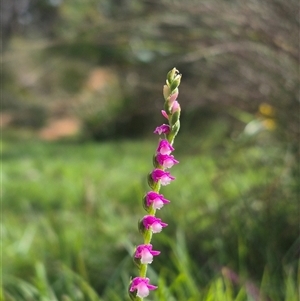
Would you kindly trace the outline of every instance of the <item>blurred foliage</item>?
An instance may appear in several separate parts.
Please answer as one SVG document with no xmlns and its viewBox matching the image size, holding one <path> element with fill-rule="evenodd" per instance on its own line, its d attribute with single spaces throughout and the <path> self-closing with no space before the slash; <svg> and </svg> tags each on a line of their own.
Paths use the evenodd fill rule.
<svg viewBox="0 0 300 301">
<path fill-rule="evenodd" d="M 251 136 L 244 131 L 234 140 L 225 137 L 220 125 L 213 122 L 204 129 L 202 137 L 180 135 L 176 141 L 176 157 L 182 162 L 171 172 L 177 178 L 176 184 L 164 187 L 163 194 L 173 202 L 158 214 L 170 226 L 153 238 L 154 247 L 162 251 L 149 270 L 149 275 L 154 283 L 160 283 L 157 300 L 189 300 L 225 300 L 223 294 L 232 294 L 229 300 L 248 300 L 257 291 L 273 300 L 292 300 L 296 299 L 299 250 L 299 221 L 297 193 L 299 178 L 293 174 L 295 160 L 271 131 L 263 130 Z M 3 229 L 3 257 L 4 292 L 8 300 L 68 300 L 65 295 L 74 300 L 97 300 L 96 293 L 104 300 L 120 300 L 126 293 L 129 276 L 136 274 L 131 258 L 134 247 L 141 239 L 136 223 L 143 213 L 141 202 L 146 187 L 146 175 L 151 168 L 151 158 L 153 151 L 153 141 L 127 141 L 96 144 L 52 143 L 33 141 L 10 141 L 7 137 L 3 144 L 3 209 L 5 213 Z M 225 278 L 214 282 L 222 273 Z M 214 139 L 208 139 L 212 134 Z"/>
<path fill-rule="evenodd" d="M 4 109 L 8 106 L 7 102 L 35 102 L 35 105 L 44 106 L 54 114 L 58 111 L 68 113 L 80 110 L 82 104 L 76 105 L 94 67 L 109 67 L 119 78 L 120 85 L 117 98 L 112 101 L 121 103 L 115 109 L 107 108 L 95 121 L 95 116 L 79 115 L 87 125 L 88 132 L 95 138 L 112 137 L 121 133 L 125 136 L 143 134 L 161 119 L 150 115 L 162 103 L 161 87 L 166 71 L 175 66 L 184 74 L 180 97 L 184 113 L 183 118 L 188 120 L 208 110 L 213 114 L 206 118 L 229 115 L 232 107 L 254 114 L 263 101 L 276 109 L 276 121 L 281 139 L 292 142 L 299 138 L 298 89 L 299 85 L 298 36 L 299 29 L 298 10 L 298 1 L 294 0 L 208 1 L 135 1 L 120 0 L 116 1 L 20 0 L 3 0 L 2 7 L 6 17 L 2 19 L 4 42 L 3 64 L 4 77 L 11 75 L 10 85 L 4 84 Z M 92 90 L 94 101 L 87 101 L 97 109 L 102 97 Z M 103 114 L 111 114 L 110 118 L 103 118 Z M 110 95 L 105 103 L 110 104 Z"/>
<path fill-rule="evenodd" d="M 91 0 L 84 1 L 56 0 L 3 0 L 1 22 L 3 46 L 1 59 L 2 67 L 2 122 L 6 118 L 12 127 L 3 140 L 3 209 L 5 213 L 3 231 L 3 253 L 4 295 L 7 300 L 124 300 L 130 274 L 134 274 L 130 256 L 140 237 L 133 222 L 140 218 L 142 209 L 137 206 L 146 188 L 145 176 L 152 167 L 143 160 L 152 156 L 154 144 L 146 141 L 129 141 L 76 144 L 65 141 L 58 144 L 11 139 L 15 134 L 18 139 L 29 128 L 40 129 L 51 119 L 73 115 L 82 121 L 82 138 L 99 140 L 148 135 L 163 119 L 158 113 L 162 106 L 162 86 L 167 71 L 176 66 L 183 74 L 179 100 L 182 106 L 182 127 L 176 149 L 181 164 L 174 170 L 179 185 L 165 188 L 166 196 L 172 200 L 172 205 L 159 214 L 171 225 L 155 239 L 155 244 L 163 252 L 149 272 L 160 288 L 153 296 L 153 300 L 249 300 L 255 296 L 251 292 L 259 290 L 273 301 L 296 301 L 299 282 L 299 181 L 299 83 L 298 4 L 296 0 L 205 1 Z"/>
</svg>

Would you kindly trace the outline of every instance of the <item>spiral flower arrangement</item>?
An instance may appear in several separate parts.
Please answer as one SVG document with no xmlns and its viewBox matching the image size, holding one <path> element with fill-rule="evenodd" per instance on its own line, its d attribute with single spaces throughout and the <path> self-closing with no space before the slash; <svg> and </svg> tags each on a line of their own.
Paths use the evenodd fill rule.
<svg viewBox="0 0 300 301">
<path fill-rule="evenodd" d="M 163 222 L 160 218 L 156 217 L 156 211 L 161 209 L 165 205 L 171 202 L 159 193 L 161 186 L 165 186 L 171 183 L 175 179 L 168 170 L 174 165 L 179 163 L 171 154 L 174 150 L 173 144 L 180 127 L 180 113 L 181 109 L 177 99 L 179 93 L 178 86 L 180 85 L 181 75 L 177 69 L 173 68 L 167 75 L 166 85 L 163 86 L 164 106 L 164 110 L 160 111 L 167 120 L 169 124 L 163 124 L 155 129 L 154 133 L 160 136 L 157 149 L 153 159 L 154 170 L 148 176 L 148 184 L 151 190 L 147 192 L 143 199 L 143 206 L 147 213 L 139 222 L 139 229 L 143 236 L 144 240 L 143 244 L 137 246 L 133 256 L 136 263 L 139 269 L 139 275 L 131 280 L 129 287 L 129 296 L 134 301 L 141 301 L 149 295 L 150 290 L 155 290 L 157 286 L 150 284 L 150 279 L 146 277 L 148 264 L 152 264 L 153 257 L 159 255 L 160 251 L 154 250 L 151 241 L 153 234 L 161 232 L 163 228 L 167 226 L 167 223 Z"/>
</svg>

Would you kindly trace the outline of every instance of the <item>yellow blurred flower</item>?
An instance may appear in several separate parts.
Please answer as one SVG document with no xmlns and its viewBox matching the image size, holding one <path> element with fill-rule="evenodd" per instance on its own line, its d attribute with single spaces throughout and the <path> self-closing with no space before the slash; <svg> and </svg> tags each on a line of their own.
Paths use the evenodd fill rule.
<svg viewBox="0 0 300 301">
<path fill-rule="evenodd" d="M 261 105 L 260 103 L 259 110 L 260 114 L 261 114 L 266 117 L 274 117 L 275 115 L 275 108 L 272 106 L 266 103 L 262 103 Z"/>
<path fill-rule="evenodd" d="M 264 127 L 268 130 L 274 130 L 276 128 L 276 124 L 275 120 L 270 118 L 267 118 L 263 120 L 262 123 Z"/>
</svg>

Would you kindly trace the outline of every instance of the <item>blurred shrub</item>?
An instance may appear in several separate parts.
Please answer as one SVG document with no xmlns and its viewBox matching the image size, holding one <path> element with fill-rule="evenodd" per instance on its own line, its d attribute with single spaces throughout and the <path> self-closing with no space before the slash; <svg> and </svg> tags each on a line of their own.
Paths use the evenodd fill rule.
<svg viewBox="0 0 300 301">
<path fill-rule="evenodd" d="M 45 123 L 48 115 L 47 107 L 41 102 L 31 97 L 32 95 L 29 87 L 25 85 L 16 87 L 16 79 L 15 70 L 10 70 L 8 65 L 4 65 L 3 68 L 2 81 L 2 85 L 3 89 L 2 94 L 1 111 L 4 112 L 10 116 L 9 125 L 19 128 L 22 127 L 38 128 L 42 127 Z"/>
<path fill-rule="evenodd" d="M 39 128 L 45 125 L 46 120 L 47 116 L 47 111 L 46 111 L 44 106 L 31 104 L 33 105 L 27 105 L 21 104 L 23 105 L 18 105 L 16 109 L 13 114 L 13 119 L 11 123 L 11 125 L 18 127 L 24 127 Z"/>
<path fill-rule="evenodd" d="M 73 110 L 73 94 L 80 94 L 89 69 L 99 66 L 113 67 L 119 78 L 121 87 L 120 96 L 126 103 L 121 107 L 123 120 L 119 127 L 120 115 L 114 113 L 108 118 L 109 110 L 99 114 L 110 120 L 108 128 L 117 127 L 117 131 L 107 130 L 106 135 L 102 135 L 103 127 L 98 127 L 100 133 L 96 134 L 96 126 L 89 126 L 93 138 L 114 135 L 120 131 L 129 136 L 138 125 L 141 134 L 157 123 L 159 117 L 150 117 L 152 111 L 162 104 L 161 87 L 167 70 L 175 65 L 183 74 L 180 98 L 187 119 L 197 109 L 201 110 L 205 107 L 214 107 L 222 116 L 234 107 L 252 113 L 257 111 L 261 103 L 266 103 L 276 108 L 277 130 L 282 140 L 292 142 L 299 138 L 297 103 L 299 81 L 298 72 L 298 38 L 299 24 L 296 13 L 298 5 L 296 0 L 236 1 L 223 2 L 218 0 L 197 2 L 193 1 L 165 1 L 156 2 L 120 0 L 117 4 L 110 1 L 87 1 L 83 2 L 65 1 L 42 1 L 39 5 L 36 0 L 20 1 L 13 1 L 12 7 L 21 14 L 31 16 L 21 30 L 17 18 L 6 19 L 5 26 L 11 28 L 11 35 L 21 34 L 28 39 L 26 43 L 31 51 L 22 50 L 24 61 L 37 55 L 41 59 L 34 62 L 42 67 L 36 77 L 44 77 L 45 87 L 39 79 L 34 85 L 42 87 L 33 90 L 33 99 L 54 99 L 64 105 L 65 110 Z M 46 22 L 47 26 L 41 26 L 44 14 L 52 9 L 51 22 Z M 9 42 L 4 57 L 5 62 L 12 55 Z M 34 73 L 34 65 L 25 67 L 23 63 L 22 68 L 27 68 L 26 73 Z M 75 66 L 83 64 L 82 73 Z M 19 65 L 11 65 L 10 68 L 19 69 Z M 8 1 L 3 1 L 6 6 Z"/>
<path fill-rule="evenodd" d="M 45 267 L 51 288 L 57 293 L 69 292 L 66 281 L 77 283 L 65 270 L 65 266 L 91 285 L 96 291 L 105 296 L 114 287 L 125 291 L 129 277 L 135 270 L 130 257 L 136 244 L 142 240 L 135 224 L 144 213 L 141 203 L 143 194 L 148 189 L 145 177 L 151 166 L 151 159 L 154 149 L 153 140 L 100 143 L 73 144 L 63 143 L 52 144 L 37 142 L 5 142 L 3 148 L 3 210 L 7 212 L 3 229 L 4 255 L 7 259 L 3 267 L 3 274 L 25 279 L 35 285 L 34 279 L 39 278 L 35 267 L 41 261 Z M 298 211 L 297 188 L 300 179 L 293 174 L 295 160 L 271 131 L 262 131 L 253 136 L 242 133 L 235 141 L 224 137 L 220 128 L 221 122 L 214 130 L 215 122 L 203 129 L 203 137 L 180 135 L 176 141 L 176 157 L 182 162 L 171 172 L 177 178 L 175 184 L 163 188 L 163 193 L 172 203 L 157 214 L 170 225 L 161 234 L 154 237 L 153 244 L 162 252 L 150 269 L 151 276 L 163 279 L 169 285 L 182 277 L 192 279 L 198 291 L 203 292 L 208 283 L 226 266 L 237 274 L 241 280 L 236 284 L 239 288 L 246 280 L 252 280 L 257 287 L 264 281 L 263 291 L 274 300 L 284 300 L 284 280 L 289 270 L 294 275 L 298 265 L 299 253 Z M 5 278 L 5 287 L 11 289 L 13 281 Z M 213 139 L 207 139 L 213 133 Z M 160 271 L 160 275 L 156 275 L 155 271 Z"/>
<path fill-rule="evenodd" d="M 81 92 L 77 98 L 77 100 L 74 104 L 74 110 L 77 116 L 82 120 L 84 128 L 83 129 L 85 136 L 97 139 L 111 137 L 116 135 L 116 126 L 118 122 L 118 119 L 122 118 L 122 114 L 125 113 L 123 97 L 120 87 L 119 80 L 116 74 L 111 70 L 103 68 L 96 68 L 91 71 L 85 84 L 85 88 Z"/>
</svg>

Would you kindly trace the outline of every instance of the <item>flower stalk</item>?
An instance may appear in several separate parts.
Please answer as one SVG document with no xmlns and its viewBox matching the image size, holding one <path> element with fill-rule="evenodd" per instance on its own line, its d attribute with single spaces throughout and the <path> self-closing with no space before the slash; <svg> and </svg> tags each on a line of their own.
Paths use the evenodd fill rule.
<svg viewBox="0 0 300 301">
<path fill-rule="evenodd" d="M 143 244 L 136 247 L 133 258 L 139 270 L 139 276 L 132 279 L 129 286 L 129 295 L 132 301 L 141 301 L 149 295 L 150 290 L 154 290 L 158 287 L 150 284 L 150 279 L 146 277 L 148 264 L 151 264 L 154 256 L 158 256 L 161 252 L 153 249 L 151 242 L 153 234 L 159 233 L 168 225 L 156 216 L 156 211 L 161 209 L 165 205 L 171 203 L 163 195 L 159 193 L 162 186 L 168 185 L 175 179 L 168 170 L 174 165 L 180 163 L 170 154 L 174 151 L 173 142 L 180 128 L 180 113 L 181 109 L 177 99 L 179 93 L 178 86 L 180 85 L 181 75 L 177 69 L 173 68 L 167 75 L 166 83 L 163 87 L 164 105 L 164 110 L 160 111 L 167 120 L 169 124 L 163 124 L 155 129 L 154 133 L 163 136 L 159 141 L 153 160 L 154 169 L 148 175 L 148 184 L 151 190 L 147 192 L 143 199 L 143 206 L 147 213 L 138 223 L 138 227 L 144 239 Z"/>
</svg>

